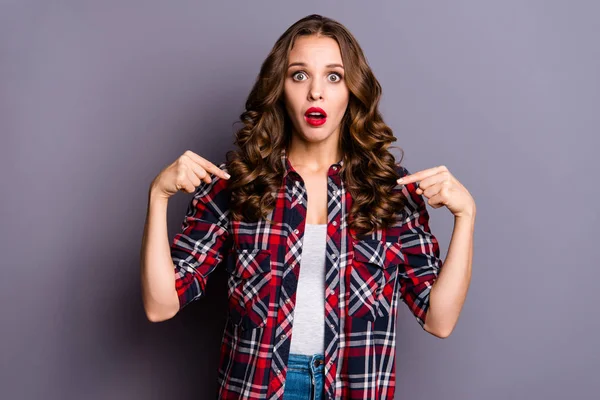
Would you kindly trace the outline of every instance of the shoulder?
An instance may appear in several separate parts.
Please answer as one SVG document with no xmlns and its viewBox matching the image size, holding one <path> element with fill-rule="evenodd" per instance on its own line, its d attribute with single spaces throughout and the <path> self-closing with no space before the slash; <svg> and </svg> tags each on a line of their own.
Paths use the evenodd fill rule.
<svg viewBox="0 0 600 400">
<path fill-rule="evenodd" d="M 410 173 L 407 168 L 402 165 L 398 163 L 396 164 L 395 165 L 395 170 L 398 175 L 399 178 L 410 174 Z"/>
<path fill-rule="evenodd" d="M 405 176 L 410 175 L 410 171 L 404 166 L 399 164 L 395 164 L 395 170 L 397 177 L 396 179 L 398 179 Z M 411 184 L 405 185 L 396 183 L 396 185 L 393 189 L 394 192 L 402 192 L 405 196 L 409 194 Z"/>
<path fill-rule="evenodd" d="M 220 177 L 212 172 L 208 172 L 212 182 L 208 183 L 202 179 L 193 196 L 196 199 L 200 199 L 205 202 L 228 202 L 229 199 L 228 180 Z M 224 162 L 217 167 L 226 172 L 229 172 L 227 168 L 227 164 Z"/>
<path fill-rule="evenodd" d="M 409 215 L 424 208 L 424 198 L 415 191 L 418 189 L 417 182 L 414 182 L 406 184 L 397 183 L 392 192 L 400 192 L 404 199 L 403 212 Z M 396 164 L 395 169 L 398 175 L 398 179 L 411 174 L 410 170 L 406 167 L 402 165 Z"/>
</svg>

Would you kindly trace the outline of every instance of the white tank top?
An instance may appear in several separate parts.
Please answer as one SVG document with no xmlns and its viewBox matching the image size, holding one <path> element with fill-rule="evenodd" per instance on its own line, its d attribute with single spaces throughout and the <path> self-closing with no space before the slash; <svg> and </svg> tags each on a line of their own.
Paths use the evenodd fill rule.
<svg viewBox="0 0 600 400">
<path fill-rule="evenodd" d="M 310 355 L 317 354 L 324 354 L 325 284 L 326 224 L 305 224 L 305 232 L 303 238 L 303 245 L 295 304 L 290 353 Z"/>
</svg>

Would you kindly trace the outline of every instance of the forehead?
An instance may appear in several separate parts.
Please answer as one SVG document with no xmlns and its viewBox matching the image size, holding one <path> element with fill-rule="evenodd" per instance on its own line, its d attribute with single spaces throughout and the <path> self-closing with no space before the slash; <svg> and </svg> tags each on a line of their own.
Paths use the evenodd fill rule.
<svg viewBox="0 0 600 400">
<path fill-rule="evenodd" d="M 328 37 L 304 36 L 299 36 L 295 41 L 290 53 L 289 58 L 289 63 L 299 62 L 303 62 L 311 65 L 318 66 L 334 63 L 342 64 L 342 59 L 339 45 L 335 39 Z"/>
</svg>

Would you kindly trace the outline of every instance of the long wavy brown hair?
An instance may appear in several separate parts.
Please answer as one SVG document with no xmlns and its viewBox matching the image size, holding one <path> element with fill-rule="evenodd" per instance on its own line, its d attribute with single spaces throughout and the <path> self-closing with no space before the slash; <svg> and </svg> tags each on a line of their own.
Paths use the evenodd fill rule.
<svg viewBox="0 0 600 400">
<path fill-rule="evenodd" d="M 348 106 L 340 127 L 340 143 L 343 155 L 343 165 L 339 172 L 354 201 L 347 221 L 352 229 L 359 234 L 369 234 L 378 229 L 384 229 L 394 223 L 397 212 L 403 208 L 405 200 L 399 191 L 392 191 L 398 178 L 395 157 L 389 152 L 390 144 L 397 140 L 390 129 L 384 122 L 378 109 L 382 88 L 368 65 L 362 50 L 354 36 L 340 22 L 314 14 L 301 19 L 288 28 L 279 38 L 263 63 L 255 83 L 246 101 L 245 110 L 239 117 L 243 127 L 237 131 L 234 143 L 240 150 L 227 151 L 227 168 L 231 176 L 227 183 L 231 191 L 230 216 L 232 220 L 256 221 L 267 216 L 274 207 L 276 199 L 270 194 L 280 190 L 285 169 L 281 162 L 281 152 L 289 146 L 292 129 L 292 123 L 285 109 L 283 93 L 289 55 L 297 37 L 312 35 L 334 38 L 340 47 L 345 73 L 345 81 L 350 93 Z"/>
</svg>

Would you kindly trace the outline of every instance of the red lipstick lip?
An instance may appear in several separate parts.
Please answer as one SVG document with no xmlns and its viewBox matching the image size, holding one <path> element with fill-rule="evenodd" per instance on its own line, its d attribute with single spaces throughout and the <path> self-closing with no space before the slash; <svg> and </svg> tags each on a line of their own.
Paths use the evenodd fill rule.
<svg viewBox="0 0 600 400">
<path fill-rule="evenodd" d="M 305 112 L 305 116 L 308 116 L 309 113 L 316 112 L 321 113 L 326 119 L 327 117 L 327 116 L 326 112 L 322 109 L 318 107 L 311 107 Z"/>
</svg>

